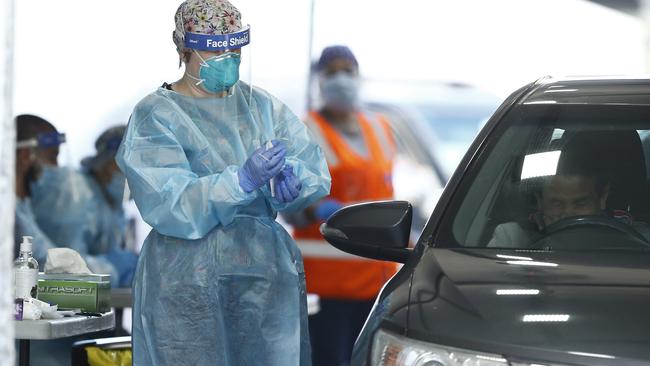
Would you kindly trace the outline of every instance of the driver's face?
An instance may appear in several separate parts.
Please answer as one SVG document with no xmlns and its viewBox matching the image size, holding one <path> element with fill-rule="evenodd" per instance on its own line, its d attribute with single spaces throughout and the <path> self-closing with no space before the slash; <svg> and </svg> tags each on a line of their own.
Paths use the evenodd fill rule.
<svg viewBox="0 0 650 366">
<path fill-rule="evenodd" d="M 594 215 L 601 214 L 605 207 L 607 196 L 607 188 L 601 196 L 597 194 L 595 183 L 593 179 L 589 177 L 579 176 L 553 176 L 544 186 L 541 197 L 538 196 L 538 205 L 543 215 L 545 225 L 549 225 L 561 219 L 568 217 L 582 215 Z"/>
</svg>

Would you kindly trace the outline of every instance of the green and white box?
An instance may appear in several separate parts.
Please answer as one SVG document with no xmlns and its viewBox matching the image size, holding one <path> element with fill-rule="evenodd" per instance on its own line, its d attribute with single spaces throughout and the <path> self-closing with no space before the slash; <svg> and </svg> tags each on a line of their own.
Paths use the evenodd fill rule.
<svg viewBox="0 0 650 366">
<path fill-rule="evenodd" d="M 39 273 L 38 288 L 38 299 L 52 304 L 56 304 L 60 310 L 67 309 L 80 309 L 86 312 L 108 312 L 110 309 L 110 275 L 104 274 L 53 274 Z"/>
</svg>

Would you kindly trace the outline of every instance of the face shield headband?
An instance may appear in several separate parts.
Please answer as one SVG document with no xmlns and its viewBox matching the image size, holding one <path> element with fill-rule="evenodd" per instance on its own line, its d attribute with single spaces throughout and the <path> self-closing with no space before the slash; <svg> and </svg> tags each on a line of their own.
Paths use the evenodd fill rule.
<svg viewBox="0 0 650 366">
<path fill-rule="evenodd" d="M 201 87 L 209 93 L 217 94 L 224 93 L 230 93 L 231 88 L 236 84 L 239 79 L 239 69 L 241 60 L 241 56 L 239 52 L 233 52 L 250 43 L 249 25 L 242 30 L 234 33 L 219 35 L 210 35 L 194 33 L 187 33 L 185 43 L 191 45 L 190 48 L 201 60 L 201 64 L 197 75 L 195 76 L 186 71 L 186 75 L 190 78 L 196 81 L 196 85 Z M 198 50 L 209 52 L 220 53 L 208 58 L 204 58 L 199 54 Z"/>
<path fill-rule="evenodd" d="M 15 144 L 17 149 L 24 148 L 46 148 L 55 147 L 60 145 L 66 142 L 66 136 L 64 133 L 52 132 L 47 133 L 42 133 L 33 138 L 25 140 L 19 141 Z"/>
<path fill-rule="evenodd" d="M 185 36 L 184 44 L 186 48 L 204 51 L 224 51 L 242 48 L 250 43 L 250 27 L 248 24 L 240 31 L 233 33 L 216 35 L 218 34 L 211 35 L 187 32 Z"/>
<path fill-rule="evenodd" d="M 116 136 L 109 139 L 104 144 L 98 151 L 97 155 L 89 159 L 88 163 L 91 165 L 90 169 L 96 169 L 109 160 L 114 159 L 118 149 L 122 141 L 122 136 Z"/>
</svg>

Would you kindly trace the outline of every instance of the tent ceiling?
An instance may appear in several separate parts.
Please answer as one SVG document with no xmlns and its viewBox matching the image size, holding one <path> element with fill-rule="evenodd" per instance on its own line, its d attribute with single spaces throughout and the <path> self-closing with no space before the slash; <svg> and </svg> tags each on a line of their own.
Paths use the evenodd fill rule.
<svg viewBox="0 0 650 366">
<path fill-rule="evenodd" d="M 633 15 L 638 15 L 640 7 L 640 3 L 644 0 L 589 0 L 591 1 L 614 9 Z"/>
</svg>

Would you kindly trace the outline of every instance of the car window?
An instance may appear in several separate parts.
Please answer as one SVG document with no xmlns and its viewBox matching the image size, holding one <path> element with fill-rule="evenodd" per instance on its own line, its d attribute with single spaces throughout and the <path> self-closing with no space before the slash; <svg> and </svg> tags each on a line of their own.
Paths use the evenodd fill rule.
<svg viewBox="0 0 650 366">
<path fill-rule="evenodd" d="M 638 130 L 639 135 L 641 139 L 643 147 L 646 166 L 647 177 L 650 179 L 650 129 L 648 130 Z"/>
<path fill-rule="evenodd" d="M 489 137 L 487 143 L 460 184 L 444 217 L 436 245 L 447 246 L 534 249 L 650 249 L 650 194 L 646 156 L 650 126 L 650 107 L 622 105 L 519 105 L 511 110 Z"/>
</svg>

